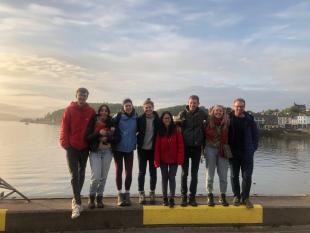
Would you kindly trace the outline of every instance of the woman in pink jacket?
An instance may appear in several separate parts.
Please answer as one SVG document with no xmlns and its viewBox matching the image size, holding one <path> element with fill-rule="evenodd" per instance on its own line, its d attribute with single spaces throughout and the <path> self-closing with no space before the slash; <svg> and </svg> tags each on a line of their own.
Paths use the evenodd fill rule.
<svg viewBox="0 0 310 233">
<path fill-rule="evenodd" d="M 164 112 L 161 116 L 161 120 L 158 133 L 156 139 L 154 164 L 156 168 L 160 167 L 162 175 L 163 206 L 167 206 L 174 207 L 175 203 L 174 200 L 176 185 L 175 178 L 177 171 L 178 165 L 182 165 L 184 160 L 184 145 L 181 130 L 177 127 L 173 121 L 173 118 L 170 112 Z M 170 193 L 169 204 L 167 194 L 168 180 L 169 182 Z"/>
</svg>

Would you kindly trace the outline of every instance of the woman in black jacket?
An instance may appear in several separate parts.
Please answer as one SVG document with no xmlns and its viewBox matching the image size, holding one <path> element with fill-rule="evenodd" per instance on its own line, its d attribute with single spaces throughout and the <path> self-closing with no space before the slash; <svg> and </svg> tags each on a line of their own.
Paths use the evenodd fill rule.
<svg viewBox="0 0 310 233">
<path fill-rule="evenodd" d="M 102 208 L 104 207 L 102 199 L 105 185 L 111 162 L 113 156 L 112 153 L 112 147 L 118 140 L 118 131 L 112 124 L 109 107 L 104 104 L 98 108 L 98 113 L 89 123 L 86 133 L 86 140 L 89 144 L 91 152 L 89 156 L 90 160 L 91 172 L 91 178 L 89 200 L 88 206 L 92 210 L 95 206 L 95 200 L 96 198 L 97 208 Z"/>
</svg>

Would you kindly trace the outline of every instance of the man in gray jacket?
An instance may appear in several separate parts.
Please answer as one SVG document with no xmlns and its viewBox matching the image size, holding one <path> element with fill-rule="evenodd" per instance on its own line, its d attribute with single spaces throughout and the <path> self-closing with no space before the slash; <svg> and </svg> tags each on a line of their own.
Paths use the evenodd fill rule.
<svg viewBox="0 0 310 233">
<path fill-rule="evenodd" d="M 199 97 L 196 95 L 191 95 L 188 100 L 188 104 L 185 109 L 179 113 L 178 120 L 181 126 L 184 140 L 185 150 L 185 154 L 184 163 L 182 166 L 181 191 L 182 199 L 181 206 L 187 206 L 187 204 L 193 206 L 197 206 L 196 197 L 195 199 L 197 188 L 198 176 L 198 172 L 201 154 L 202 147 L 204 143 L 204 122 L 206 122 L 208 117 L 206 112 L 199 108 Z M 187 191 L 188 193 L 187 181 L 189 166 L 189 160 L 191 157 L 191 179 L 189 191 L 190 191 L 188 203 L 187 200 Z"/>
</svg>

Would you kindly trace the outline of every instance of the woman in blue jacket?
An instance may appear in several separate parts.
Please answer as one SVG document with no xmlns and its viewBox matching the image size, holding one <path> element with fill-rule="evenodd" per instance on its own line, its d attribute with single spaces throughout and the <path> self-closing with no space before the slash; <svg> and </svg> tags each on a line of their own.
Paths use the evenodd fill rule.
<svg viewBox="0 0 310 233">
<path fill-rule="evenodd" d="M 123 101 L 123 106 L 122 111 L 117 114 L 113 119 L 114 124 L 119 131 L 120 137 L 120 142 L 115 146 L 114 151 L 114 158 L 116 170 L 116 182 L 118 193 L 118 206 L 131 206 L 130 195 L 130 189 L 132 181 L 133 152 L 136 148 L 137 138 L 136 140 L 137 122 L 137 115 L 133 106 L 131 99 L 128 98 Z M 122 192 L 122 180 L 123 164 L 123 160 L 125 165 L 125 193 Z"/>
</svg>

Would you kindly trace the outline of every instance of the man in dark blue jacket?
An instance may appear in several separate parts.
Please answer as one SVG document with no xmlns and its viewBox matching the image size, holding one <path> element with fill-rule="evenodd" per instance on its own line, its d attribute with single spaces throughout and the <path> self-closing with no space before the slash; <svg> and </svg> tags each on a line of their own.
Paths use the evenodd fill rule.
<svg viewBox="0 0 310 233">
<path fill-rule="evenodd" d="M 253 208 L 253 205 L 249 199 L 252 180 L 253 166 L 253 161 L 254 153 L 257 149 L 258 145 L 258 130 L 256 124 L 252 115 L 245 111 L 245 100 L 240 98 L 234 100 L 233 106 L 234 110 L 230 115 L 229 139 L 229 143 L 233 156 L 230 160 L 231 172 L 231 183 L 234 196 L 233 204 L 237 206 L 241 204 L 245 204 L 247 208 Z M 242 180 L 242 189 L 240 194 L 240 187 L 239 176 L 240 170 L 241 168 Z"/>
</svg>

